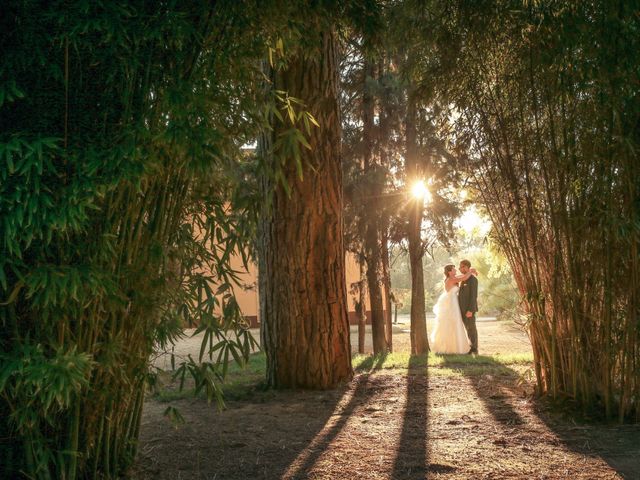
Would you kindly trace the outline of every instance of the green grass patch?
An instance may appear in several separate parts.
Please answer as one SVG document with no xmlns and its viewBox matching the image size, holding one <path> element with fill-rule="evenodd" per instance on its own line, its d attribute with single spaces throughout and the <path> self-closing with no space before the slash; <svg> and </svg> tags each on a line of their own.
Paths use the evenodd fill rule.
<svg viewBox="0 0 640 480">
<path fill-rule="evenodd" d="M 482 355 L 438 355 L 431 353 L 427 356 L 413 356 L 406 352 L 381 354 L 376 356 L 355 354 L 352 361 L 355 372 L 366 372 L 385 369 L 399 370 L 413 368 L 432 367 L 454 367 L 459 368 L 473 366 L 495 367 L 513 365 L 530 365 L 533 361 L 532 354 L 527 353 L 509 354 L 488 356 Z"/>
<path fill-rule="evenodd" d="M 389 353 L 378 355 L 367 355 L 357 354 L 352 357 L 352 363 L 353 367 L 356 372 L 369 372 L 377 370 L 388 369 L 398 370 L 402 369 L 407 370 L 411 362 L 411 368 L 419 368 L 426 367 L 427 363 L 427 356 L 412 356 L 408 353 Z"/>
<path fill-rule="evenodd" d="M 493 365 L 470 365 L 459 367 L 447 367 L 441 366 L 429 368 L 428 373 L 429 376 L 438 376 L 451 377 L 455 376 L 474 377 L 489 375 L 494 377 L 517 378 L 522 375 L 517 371 L 504 365 L 495 364 Z"/>
<path fill-rule="evenodd" d="M 266 356 L 261 352 L 251 354 L 245 366 L 230 361 L 225 379 L 221 386 L 226 400 L 231 400 L 271 396 L 263 387 L 266 368 Z M 187 375 L 185 379 L 184 389 L 180 390 L 178 379 L 172 380 L 172 372 L 165 371 L 160 373 L 160 387 L 152 393 L 152 397 L 161 402 L 170 402 L 194 397 L 195 391 L 192 379 Z M 205 398 L 205 394 L 203 393 L 197 398 Z"/>
<path fill-rule="evenodd" d="M 429 366 L 449 365 L 453 364 L 462 365 L 530 365 L 533 361 L 533 357 L 532 353 L 499 354 L 493 355 L 438 355 L 431 353 L 429 356 Z"/>
<path fill-rule="evenodd" d="M 518 371 L 532 364 L 532 354 L 502 354 L 489 356 L 483 355 L 433 355 L 413 356 L 406 352 L 400 352 L 380 355 L 354 355 L 352 359 L 353 368 L 356 373 L 372 373 L 379 371 L 402 374 L 408 371 L 423 371 L 428 366 L 429 375 L 446 377 L 491 375 L 512 377 L 522 375 Z M 222 386 L 226 400 L 241 400 L 250 398 L 257 401 L 264 401 L 273 397 L 274 393 L 263 388 L 266 369 L 266 356 L 262 351 L 251 355 L 245 366 L 238 365 L 234 362 L 230 363 L 225 380 Z M 193 382 L 187 378 L 183 391 L 178 388 L 178 382 L 171 379 L 171 372 L 161 372 L 161 386 L 152 395 L 157 401 L 170 402 L 187 398 L 193 398 L 194 394 Z"/>
<path fill-rule="evenodd" d="M 263 401 L 273 396 L 272 392 L 265 389 L 264 383 L 266 368 L 266 355 L 262 352 L 251 354 L 247 363 L 243 366 L 234 363 L 230 364 L 222 387 L 224 392 L 225 399 L 232 400 L 240 400 L 250 398 Z"/>
<path fill-rule="evenodd" d="M 434 368 L 428 370 L 428 375 L 431 377 L 445 377 L 449 378 L 454 377 L 463 377 L 467 375 L 463 370 L 459 369 L 450 368 L 442 367 Z"/>
</svg>

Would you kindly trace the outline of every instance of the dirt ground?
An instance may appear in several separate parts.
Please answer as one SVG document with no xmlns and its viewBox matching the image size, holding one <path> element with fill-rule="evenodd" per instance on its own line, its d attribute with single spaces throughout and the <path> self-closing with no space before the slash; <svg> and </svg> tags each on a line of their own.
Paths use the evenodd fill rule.
<svg viewBox="0 0 640 480">
<path fill-rule="evenodd" d="M 380 369 L 372 360 L 359 363 L 353 382 L 343 388 L 329 392 L 302 391 L 258 392 L 247 399 L 230 401 L 222 413 L 202 399 L 183 399 L 169 403 L 179 409 L 187 422 L 176 428 L 162 415 L 168 404 L 150 398 L 145 404 L 138 459 L 130 476 L 137 479 L 463 479 L 597 479 L 640 478 L 640 427 L 603 424 L 579 424 L 565 418 L 531 395 L 531 384 L 527 380 L 529 367 L 521 362 L 500 361 L 501 355 L 528 352 L 527 338 L 515 327 L 491 319 L 478 322 L 482 364 L 456 363 L 455 357 L 439 357 L 427 368 L 410 363 L 406 368 Z M 404 340 L 403 325 L 399 325 L 394 343 L 397 351 Z"/>
</svg>

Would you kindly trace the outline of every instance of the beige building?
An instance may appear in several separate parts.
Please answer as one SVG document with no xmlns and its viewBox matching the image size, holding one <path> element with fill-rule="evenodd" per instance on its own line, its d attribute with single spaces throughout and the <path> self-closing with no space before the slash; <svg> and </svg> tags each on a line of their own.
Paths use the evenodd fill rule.
<svg viewBox="0 0 640 480">
<path fill-rule="evenodd" d="M 235 257 L 232 261 L 232 267 L 239 272 L 243 272 L 238 275 L 240 286 L 235 288 L 235 296 L 243 314 L 252 327 L 258 327 L 260 322 L 259 314 L 258 281 L 257 283 L 258 267 L 254 264 L 250 264 L 248 271 L 246 273 L 240 257 Z M 360 275 L 360 269 L 355 257 L 352 253 L 347 253 L 345 259 L 345 279 L 347 288 L 348 306 L 348 311 L 350 324 L 357 324 L 357 318 L 355 310 L 356 298 L 349 292 L 351 284 L 359 281 Z M 366 299 L 367 323 L 370 323 L 370 305 L 368 297 Z"/>
</svg>

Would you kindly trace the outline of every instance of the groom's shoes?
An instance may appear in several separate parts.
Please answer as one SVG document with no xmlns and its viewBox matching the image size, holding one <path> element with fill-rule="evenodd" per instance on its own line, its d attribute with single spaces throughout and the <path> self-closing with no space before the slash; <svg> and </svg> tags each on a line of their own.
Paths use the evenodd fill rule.
<svg viewBox="0 0 640 480">
<path fill-rule="evenodd" d="M 467 355 L 478 355 L 478 351 L 473 349 L 470 349 L 468 353 L 467 351 Z"/>
</svg>

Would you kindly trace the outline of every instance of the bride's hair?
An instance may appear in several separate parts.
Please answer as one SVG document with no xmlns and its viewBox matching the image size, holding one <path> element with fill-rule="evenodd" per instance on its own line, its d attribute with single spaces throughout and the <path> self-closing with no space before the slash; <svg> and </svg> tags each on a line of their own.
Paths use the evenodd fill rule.
<svg viewBox="0 0 640 480">
<path fill-rule="evenodd" d="M 449 274 L 449 272 L 453 270 L 456 267 L 452 264 L 449 264 L 444 267 L 444 274 L 445 278 L 447 278 Z"/>
</svg>

